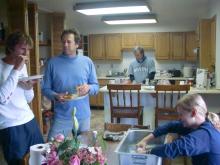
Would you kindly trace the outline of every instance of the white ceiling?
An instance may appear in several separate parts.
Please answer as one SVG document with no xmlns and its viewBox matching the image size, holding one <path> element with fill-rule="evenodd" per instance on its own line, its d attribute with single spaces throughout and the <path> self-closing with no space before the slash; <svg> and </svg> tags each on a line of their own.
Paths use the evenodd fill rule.
<svg viewBox="0 0 220 165">
<path fill-rule="evenodd" d="M 37 3 L 39 8 L 40 9 L 51 12 L 55 11 L 58 12 L 66 12 L 66 26 L 69 27 L 76 26 L 81 32 L 86 33 L 112 32 L 119 31 L 123 32 L 130 31 L 161 31 L 162 27 L 168 31 L 171 29 L 179 29 L 184 30 L 195 29 L 197 23 L 200 18 L 207 17 L 209 10 L 210 0 L 149 0 L 149 3 L 152 9 L 152 12 L 157 14 L 158 19 L 159 23 L 152 25 L 108 25 L 100 21 L 101 16 L 86 16 L 82 14 L 76 12 L 72 10 L 74 4 L 78 2 L 106 1 L 109 0 L 29 0 Z"/>
</svg>

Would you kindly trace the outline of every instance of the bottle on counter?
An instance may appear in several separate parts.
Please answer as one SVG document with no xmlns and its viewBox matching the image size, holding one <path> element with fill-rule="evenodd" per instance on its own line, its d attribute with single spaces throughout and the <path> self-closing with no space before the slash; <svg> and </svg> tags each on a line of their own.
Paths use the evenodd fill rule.
<svg viewBox="0 0 220 165">
<path fill-rule="evenodd" d="M 206 89 L 210 89 L 211 84 L 211 80 L 210 73 L 207 73 L 207 80 Z"/>
<path fill-rule="evenodd" d="M 5 39 L 5 32 L 4 23 L 2 21 L 0 24 L 0 41 L 4 41 Z"/>
</svg>

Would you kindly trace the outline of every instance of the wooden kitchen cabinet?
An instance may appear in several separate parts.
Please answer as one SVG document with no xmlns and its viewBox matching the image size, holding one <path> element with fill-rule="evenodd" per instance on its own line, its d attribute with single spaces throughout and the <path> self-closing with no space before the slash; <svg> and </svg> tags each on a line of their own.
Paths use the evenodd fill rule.
<svg viewBox="0 0 220 165">
<path fill-rule="evenodd" d="M 198 24 L 200 30 L 199 31 L 199 49 L 200 47 L 199 56 L 199 64 L 200 68 L 209 69 L 210 71 L 212 67 L 211 58 L 211 19 L 202 19 L 201 21 L 200 19 L 199 26 Z"/>
<path fill-rule="evenodd" d="M 170 37 L 169 32 L 160 32 L 155 34 L 155 55 L 157 60 L 169 60 L 170 58 Z"/>
<path fill-rule="evenodd" d="M 197 59 L 197 55 L 198 54 L 194 53 L 194 49 L 197 48 L 196 37 L 196 32 L 192 31 L 190 32 L 186 32 L 186 50 L 185 57 L 186 61 L 196 61 Z"/>
<path fill-rule="evenodd" d="M 145 48 L 154 48 L 154 33 L 137 33 L 136 35 L 136 39 L 137 45 Z"/>
<path fill-rule="evenodd" d="M 97 104 L 97 95 L 91 95 L 89 96 L 90 106 L 96 106 Z"/>
<path fill-rule="evenodd" d="M 133 46 L 136 46 L 136 33 L 123 33 L 122 36 L 122 49 L 131 48 L 131 49 L 135 47 Z"/>
<path fill-rule="evenodd" d="M 211 36 L 210 40 L 211 40 L 210 46 L 212 47 L 210 47 L 211 51 L 210 49 L 211 53 L 211 65 L 215 65 L 216 53 L 216 17 L 214 16 L 211 21 L 211 26 L 210 24 L 211 28 L 211 33 L 210 38 Z"/>
<path fill-rule="evenodd" d="M 121 60 L 122 56 L 121 55 L 121 34 L 106 34 L 105 37 L 105 59 L 114 60 Z"/>
<path fill-rule="evenodd" d="M 180 60 L 195 61 L 196 59 L 196 55 L 194 55 L 193 50 L 195 47 L 196 49 L 196 36 L 195 32 L 159 32 L 155 34 L 155 55 L 157 60 Z"/>
<path fill-rule="evenodd" d="M 104 38 L 104 34 L 92 34 L 94 35 L 89 35 L 89 52 L 90 50 L 89 55 L 90 57 L 95 60 L 101 60 L 105 59 L 105 49 Z"/>
<path fill-rule="evenodd" d="M 90 106 L 100 107 L 104 106 L 104 104 L 103 93 L 99 92 L 98 94 L 94 96 L 90 96 Z M 106 86 L 108 84 L 109 80 L 110 79 L 98 79 L 99 84 L 100 88 Z"/>
<path fill-rule="evenodd" d="M 123 33 L 122 36 L 122 49 L 131 49 L 135 47 L 136 46 L 140 46 L 146 49 L 150 49 L 154 48 L 154 33 Z"/>
<path fill-rule="evenodd" d="M 97 106 L 100 107 L 104 106 L 104 100 L 103 96 L 104 98 L 103 93 L 99 92 L 99 94 L 97 96 Z"/>
<path fill-rule="evenodd" d="M 174 32 L 170 33 L 170 58 L 173 60 L 184 60 L 185 58 L 185 33 L 183 32 Z"/>
<path fill-rule="evenodd" d="M 89 48 L 90 52 L 89 53 L 90 57 L 94 60 L 102 60 L 106 59 L 111 60 L 121 60 L 121 34 L 117 34 L 95 34 L 89 35 Z"/>
</svg>

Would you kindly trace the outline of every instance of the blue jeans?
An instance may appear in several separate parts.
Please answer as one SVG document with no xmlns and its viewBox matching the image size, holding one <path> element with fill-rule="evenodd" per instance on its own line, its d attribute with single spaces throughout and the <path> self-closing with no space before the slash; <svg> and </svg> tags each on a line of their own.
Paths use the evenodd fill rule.
<svg viewBox="0 0 220 165">
<path fill-rule="evenodd" d="M 74 129 L 73 121 L 72 120 L 56 119 L 55 118 L 52 120 L 52 124 L 51 127 L 49 131 L 48 137 L 48 141 L 52 139 L 51 138 L 56 136 L 56 135 L 61 133 L 62 134 L 66 137 L 70 135 L 71 135 L 72 131 L 72 129 Z M 79 135 L 82 132 L 89 131 L 90 129 L 90 117 L 88 118 L 79 120 L 78 118 L 79 126 L 79 128 L 77 132 Z"/>
</svg>

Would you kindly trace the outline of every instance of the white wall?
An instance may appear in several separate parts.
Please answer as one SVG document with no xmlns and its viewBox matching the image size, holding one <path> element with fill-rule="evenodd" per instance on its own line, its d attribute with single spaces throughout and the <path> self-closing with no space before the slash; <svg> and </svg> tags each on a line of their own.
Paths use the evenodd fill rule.
<svg viewBox="0 0 220 165">
<path fill-rule="evenodd" d="M 210 17 L 214 16 L 215 14 L 216 16 L 216 65 L 215 63 L 216 69 L 216 88 L 220 89 L 220 70 L 219 72 L 220 68 L 220 45 L 219 47 L 220 43 L 220 1 L 218 0 L 211 0 L 212 4 L 210 10 Z"/>
</svg>

